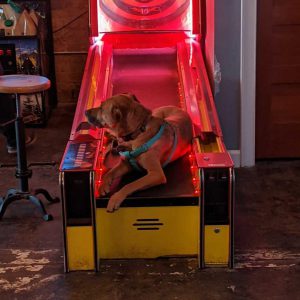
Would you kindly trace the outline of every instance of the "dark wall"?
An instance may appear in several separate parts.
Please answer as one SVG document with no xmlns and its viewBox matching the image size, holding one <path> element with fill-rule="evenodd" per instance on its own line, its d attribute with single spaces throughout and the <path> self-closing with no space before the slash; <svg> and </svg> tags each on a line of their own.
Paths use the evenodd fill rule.
<svg viewBox="0 0 300 300">
<path fill-rule="evenodd" d="M 57 83 L 58 103 L 69 102 L 77 102 L 78 96 L 89 44 L 88 23 L 88 1 L 76 0 L 51 0 L 52 26 L 53 32 L 55 59 L 56 77 Z"/>
</svg>

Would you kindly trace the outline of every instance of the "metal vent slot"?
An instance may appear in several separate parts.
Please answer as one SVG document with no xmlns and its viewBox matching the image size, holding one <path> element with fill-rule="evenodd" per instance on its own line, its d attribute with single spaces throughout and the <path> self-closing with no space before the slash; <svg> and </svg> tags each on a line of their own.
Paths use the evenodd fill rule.
<svg viewBox="0 0 300 300">
<path fill-rule="evenodd" d="M 158 222 L 161 221 L 157 218 L 152 218 L 150 219 L 136 219 L 136 222 L 132 224 L 133 226 L 137 228 L 137 230 L 158 230 L 161 228 L 158 228 L 164 225 L 162 222 Z"/>
</svg>

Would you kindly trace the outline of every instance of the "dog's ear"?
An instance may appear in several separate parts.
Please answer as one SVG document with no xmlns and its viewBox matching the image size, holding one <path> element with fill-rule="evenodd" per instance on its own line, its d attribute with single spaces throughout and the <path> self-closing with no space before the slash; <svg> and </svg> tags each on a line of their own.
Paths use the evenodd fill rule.
<svg viewBox="0 0 300 300">
<path fill-rule="evenodd" d="M 139 103 L 140 103 L 140 102 L 134 94 L 130 94 L 131 98 L 135 101 Z"/>
<path fill-rule="evenodd" d="M 92 108 L 90 109 L 89 109 L 85 111 L 85 115 L 89 123 L 100 128 L 103 127 L 101 122 L 98 119 L 98 113 L 100 108 Z"/>
<path fill-rule="evenodd" d="M 123 93 L 120 95 L 123 95 L 136 102 L 140 103 L 140 102 L 134 94 L 130 93 Z"/>
</svg>

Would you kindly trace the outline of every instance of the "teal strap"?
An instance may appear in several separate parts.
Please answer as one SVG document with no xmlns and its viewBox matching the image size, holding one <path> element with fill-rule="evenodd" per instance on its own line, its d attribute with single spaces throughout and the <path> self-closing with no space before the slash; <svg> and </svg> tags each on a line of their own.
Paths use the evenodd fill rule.
<svg viewBox="0 0 300 300">
<path fill-rule="evenodd" d="M 173 127 L 174 134 L 174 138 L 173 145 L 171 152 L 168 158 L 164 163 L 162 167 L 164 168 L 170 161 L 176 149 L 178 141 L 178 139 L 175 128 Z"/>
<path fill-rule="evenodd" d="M 151 139 L 141 146 L 134 150 L 130 151 L 119 152 L 119 155 L 125 158 L 134 169 L 138 171 L 142 171 L 142 170 L 139 166 L 136 160 L 136 157 L 145 152 L 158 140 L 159 140 L 162 135 L 164 130 L 168 123 L 164 122 L 161 126 L 159 130 L 156 135 L 151 138 Z M 167 165 L 171 159 L 175 151 L 177 144 L 177 136 L 175 130 L 174 131 L 174 141 L 172 150 L 167 160 L 163 165 L 163 167 Z"/>
</svg>

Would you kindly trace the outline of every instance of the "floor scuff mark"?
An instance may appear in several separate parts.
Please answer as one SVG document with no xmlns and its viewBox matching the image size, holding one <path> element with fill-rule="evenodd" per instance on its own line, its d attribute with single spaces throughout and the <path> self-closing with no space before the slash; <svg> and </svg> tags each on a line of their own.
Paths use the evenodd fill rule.
<svg viewBox="0 0 300 300">
<path fill-rule="evenodd" d="M 8 249 L 1 249 L 2 256 L 8 258 L 6 263 L 1 263 L 0 272 L 0 291 L 12 291 L 17 294 L 24 291 L 29 291 L 34 288 L 39 286 L 56 280 L 61 274 L 53 275 L 46 277 L 45 272 L 43 272 L 44 268 L 50 263 L 50 257 L 57 256 L 59 249 L 45 250 L 36 251 L 34 250 Z M 15 274 L 17 274 L 17 278 Z"/>
<path fill-rule="evenodd" d="M 235 256 L 236 263 L 235 265 L 235 269 L 247 269 L 245 268 L 252 269 L 262 268 L 285 269 L 295 267 L 300 261 L 300 253 L 297 253 L 289 251 L 282 251 L 275 249 L 260 249 L 256 250 L 252 250 L 246 253 L 239 253 L 239 250 Z"/>
<path fill-rule="evenodd" d="M 15 293 L 19 293 L 21 291 L 28 288 L 27 287 L 31 282 L 41 277 L 41 275 L 37 274 L 31 277 L 18 277 L 15 282 L 9 282 L 8 280 L 4 279 L 0 279 L 0 284 L 1 288 L 5 291 L 13 290 Z"/>
</svg>

